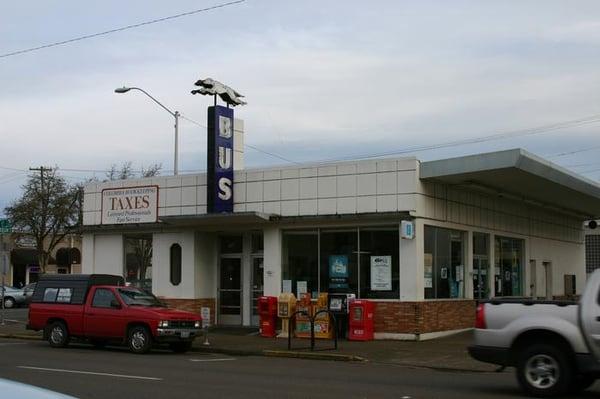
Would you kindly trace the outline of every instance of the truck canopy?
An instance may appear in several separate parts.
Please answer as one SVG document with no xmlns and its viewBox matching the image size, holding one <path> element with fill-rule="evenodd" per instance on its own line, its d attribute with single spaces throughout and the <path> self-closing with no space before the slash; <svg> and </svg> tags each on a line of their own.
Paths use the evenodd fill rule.
<svg viewBox="0 0 600 399">
<path fill-rule="evenodd" d="M 87 294 L 91 286 L 100 285 L 125 286 L 125 282 L 122 276 L 102 274 L 75 274 L 71 275 L 55 274 L 44 274 L 40 276 L 33 294 L 31 303 L 58 302 L 81 305 L 85 302 Z M 56 300 L 59 289 L 69 289 L 69 293 L 68 298 L 64 296 L 65 301 Z M 45 292 L 52 289 L 50 296 Z M 56 289 L 56 294 L 51 295 Z"/>
</svg>

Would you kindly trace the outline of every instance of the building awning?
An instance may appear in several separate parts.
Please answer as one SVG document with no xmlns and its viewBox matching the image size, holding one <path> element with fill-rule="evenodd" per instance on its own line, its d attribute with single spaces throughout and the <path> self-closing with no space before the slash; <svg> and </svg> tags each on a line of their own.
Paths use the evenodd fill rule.
<svg viewBox="0 0 600 399">
<path fill-rule="evenodd" d="M 233 226 L 263 224 L 270 222 L 271 215 L 259 212 L 239 212 L 237 213 L 221 213 L 196 215 L 174 216 L 167 216 L 159 217 L 159 221 L 167 225 L 175 226 L 190 227 L 221 226 L 225 223 L 228 227 Z"/>
<path fill-rule="evenodd" d="M 579 175 L 521 149 L 503 151 L 425 162 L 420 164 L 420 179 L 427 181 L 435 181 L 446 184 L 458 185 L 472 189 L 527 202 L 535 205 L 554 208 L 563 211 L 577 214 L 583 219 L 594 219 L 600 217 L 600 185 L 596 182 Z"/>
</svg>

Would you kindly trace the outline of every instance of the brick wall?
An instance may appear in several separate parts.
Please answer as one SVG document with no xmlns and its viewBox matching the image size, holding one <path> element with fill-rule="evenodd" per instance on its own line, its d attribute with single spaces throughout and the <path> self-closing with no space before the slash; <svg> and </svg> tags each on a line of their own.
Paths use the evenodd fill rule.
<svg viewBox="0 0 600 399">
<path fill-rule="evenodd" d="M 474 327 L 475 315 L 475 301 L 469 300 L 451 300 L 446 301 L 406 302 L 376 302 L 375 315 L 375 332 L 382 333 L 397 333 L 416 334 L 470 328 Z"/>
<path fill-rule="evenodd" d="M 177 299 L 165 298 L 161 297 L 160 299 L 168 305 L 169 307 L 182 310 L 187 311 L 198 314 L 201 314 L 201 307 L 209 307 L 211 310 L 211 319 L 210 324 L 213 325 L 215 324 L 215 298 L 189 299 Z"/>
</svg>

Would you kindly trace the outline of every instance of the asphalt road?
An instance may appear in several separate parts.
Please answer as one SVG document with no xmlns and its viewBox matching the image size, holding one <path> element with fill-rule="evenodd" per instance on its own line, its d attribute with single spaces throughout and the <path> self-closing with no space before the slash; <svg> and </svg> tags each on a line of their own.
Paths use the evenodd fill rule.
<svg viewBox="0 0 600 399">
<path fill-rule="evenodd" d="M 121 348 L 95 349 L 82 345 L 73 345 L 65 349 L 52 349 L 43 341 L 0 340 L 0 377 L 42 387 L 82 398 L 194 398 L 199 397 L 222 398 L 397 398 L 405 399 L 422 398 L 522 398 L 512 373 L 467 373 L 443 372 L 370 363 L 353 363 L 258 357 L 236 357 L 195 353 L 179 354 L 157 351 L 147 355 L 134 355 Z M 599 397 L 600 382 L 592 389 L 579 397 L 585 398 Z"/>
</svg>

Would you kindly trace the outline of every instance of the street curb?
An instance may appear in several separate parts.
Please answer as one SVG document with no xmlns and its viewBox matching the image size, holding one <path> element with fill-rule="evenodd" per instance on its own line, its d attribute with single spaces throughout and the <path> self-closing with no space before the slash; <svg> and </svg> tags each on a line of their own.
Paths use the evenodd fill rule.
<svg viewBox="0 0 600 399">
<path fill-rule="evenodd" d="M 277 350 L 263 350 L 263 355 L 269 357 L 278 357 L 295 358 L 317 360 L 345 361 L 359 361 L 363 362 L 368 360 L 364 358 L 359 356 L 352 355 L 336 354 L 326 353 L 304 352 L 285 351 Z"/>
<path fill-rule="evenodd" d="M 209 353 L 216 353 L 234 356 L 254 356 L 275 357 L 296 358 L 303 359 L 320 360 L 343 361 L 366 361 L 366 359 L 359 356 L 351 355 L 324 353 L 305 352 L 278 350 L 248 350 L 230 349 L 206 347 L 192 347 L 190 351 Z"/>
<path fill-rule="evenodd" d="M 42 337 L 43 336 L 22 334 L 0 333 L 0 338 L 14 339 L 33 340 L 41 340 L 44 338 Z"/>
</svg>

